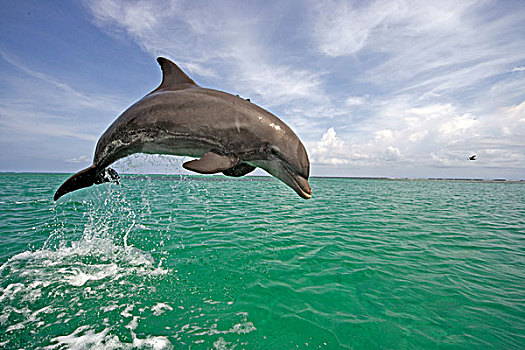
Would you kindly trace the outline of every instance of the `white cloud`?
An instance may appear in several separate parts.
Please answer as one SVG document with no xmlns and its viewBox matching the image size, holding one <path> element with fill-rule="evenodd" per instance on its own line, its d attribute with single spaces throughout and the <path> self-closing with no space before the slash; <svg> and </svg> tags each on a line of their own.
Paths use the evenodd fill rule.
<svg viewBox="0 0 525 350">
<path fill-rule="evenodd" d="M 74 163 L 88 163 L 92 161 L 92 158 L 87 156 L 88 155 L 80 155 L 80 156 L 70 159 L 66 160 L 67 162 Z"/>
<path fill-rule="evenodd" d="M 362 55 L 362 60 L 368 55 L 380 55 L 380 61 L 373 60 L 374 66 L 367 70 L 364 75 L 358 78 L 383 87 L 387 86 L 394 93 L 410 91 L 420 96 L 433 97 L 447 95 L 454 98 L 471 87 L 508 72 L 508 67 L 523 60 L 525 56 L 525 38 L 521 36 L 501 34 L 510 31 L 524 21 L 520 11 L 508 11 L 500 16 L 490 17 L 493 10 L 487 5 L 497 5 L 482 1 L 446 1 L 434 2 L 430 1 L 404 0 L 405 1 L 337 2 L 322 2 L 314 12 L 316 20 L 315 39 L 321 52 L 329 56 Z M 518 67 L 511 71 L 518 71 Z"/>
<path fill-rule="evenodd" d="M 462 137 L 476 126 L 477 122 L 471 115 L 466 114 L 466 115 L 457 116 L 453 117 L 441 125 L 439 130 L 442 135 L 448 138 L 461 136 Z"/>
<path fill-rule="evenodd" d="M 423 139 L 423 138 L 427 136 L 428 132 L 427 130 L 422 130 L 424 131 L 416 131 L 410 134 L 409 133 L 408 139 L 410 142 L 415 143 Z"/>
<path fill-rule="evenodd" d="M 123 102 L 118 97 L 106 94 L 102 95 L 93 95 L 76 90 L 69 85 L 41 72 L 35 70 L 21 64 L 19 60 L 2 50 L 0 50 L 0 57 L 9 64 L 25 74 L 25 78 L 15 78 L 6 72 L 3 77 L 6 82 L 9 82 L 12 88 L 17 91 L 19 98 L 24 98 L 27 102 L 42 101 L 46 102 L 45 107 L 53 106 L 54 108 L 69 112 L 82 109 L 93 109 L 114 114 L 120 110 Z M 8 103 L 5 99 L 3 102 Z"/>
<path fill-rule="evenodd" d="M 168 1 L 154 2 L 134 2 L 111 0 L 95 0 L 87 3 L 98 25 L 107 30 L 119 31 L 123 30 L 151 55 L 167 55 L 173 59 L 191 74 L 195 74 L 210 78 L 219 78 L 223 86 L 230 86 L 252 98 L 256 97 L 266 106 L 275 106 L 287 104 L 296 99 L 318 99 L 321 95 L 319 75 L 288 65 L 276 62 L 268 52 L 264 42 L 266 28 L 262 27 L 259 10 L 233 4 L 210 2 L 203 6 L 187 2 Z"/>
<path fill-rule="evenodd" d="M 523 147 L 521 152 L 525 153 L 525 100 L 522 103 L 512 106 L 500 108 L 492 119 L 485 121 L 485 126 L 491 130 L 491 135 L 498 136 L 503 136 L 503 139 L 509 139 L 511 143 L 518 147 Z"/>
<path fill-rule="evenodd" d="M 316 7 L 313 17 L 315 17 L 315 27 L 314 31 L 319 48 L 322 53 L 328 56 L 334 57 L 354 54 L 365 47 L 374 30 L 383 23 L 389 23 L 402 15 L 403 11 L 402 7 L 400 3 L 391 1 L 381 2 L 377 1 L 373 2 L 366 2 L 361 4 L 345 1 L 339 2 L 319 2 Z"/>
<path fill-rule="evenodd" d="M 127 31 L 134 35 L 140 36 L 145 31 L 156 30 L 160 22 L 163 17 L 169 15 L 171 6 L 164 2 L 140 2 L 138 1 L 128 2 L 125 7 L 121 1 L 109 0 L 90 1 L 88 4 L 96 20 L 102 25 L 112 25 L 113 22 L 117 22 Z"/>
<path fill-rule="evenodd" d="M 376 140 L 378 142 L 390 142 L 394 139 L 392 130 L 386 129 L 385 130 L 381 130 L 374 132 L 374 140 Z"/>
<path fill-rule="evenodd" d="M 91 94 L 76 90 L 69 85 L 34 69 L 25 66 L 7 52 L 0 50 L 0 57 L 6 62 L 10 64 L 13 69 L 5 71 L 3 77 L 7 92 L 4 96 L 0 97 L 0 123 L 1 131 L 4 137 L 16 135 L 20 138 L 29 138 L 39 136 L 58 138 L 62 137 L 71 138 L 87 141 L 96 141 L 101 130 L 108 121 L 98 122 L 85 116 L 115 115 L 125 105 L 122 99 L 112 96 Z M 79 114 L 84 116 L 84 120 L 75 118 Z"/>
<path fill-rule="evenodd" d="M 95 141 L 99 138 L 94 134 L 84 131 L 85 128 L 74 121 L 61 120 L 50 114 L 41 111 L 21 110 L 17 110 L 12 106 L 4 106 L 0 105 L 0 129 L 4 135 L 21 135 L 25 137 L 34 137 L 37 135 L 49 136 L 53 138 L 63 137 L 74 138 L 81 140 L 91 141 Z"/>
<path fill-rule="evenodd" d="M 294 69 L 283 66 L 273 66 L 269 63 L 240 59 L 241 63 L 240 67 L 239 78 L 236 85 L 247 87 L 250 92 L 261 97 L 265 105 L 272 106 L 283 105 L 289 103 L 294 99 L 301 99 L 318 98 L 315 92 L 320 92 L 319 87 L 319 81 L 317 77 L 311 76 L 308 72 Z"/>
<path fill-rule="evenodd" d="M 338 137 L 334 128 L 330 127 L 323 135 L 319 141 L 312 145 L 311 152 L 312 163 L 317 164 L 337 165 L 366 166 L 374 165 L 386 161 L 392 161 L 401 159 L 401 151 L 389 142 L 394 141 L 390 130 L 385 130 L 374 133 L 373 138 L 361 143 L 345 141 Z"/>
<path fill-rule="evenodd" d="M 358 106 L 363 105 L 366 101 L 368 97 L 368 96 L 363 97 L 359 96 L 351 96 L 346 99 L 345 104 L 348 106 Z"/>
<path fill-rule="evenodd" d="M 332 164 L 330 165 L 346 164 L 350 162 L 348 158 L 348 146 L 340 139 L 337 137 L 334 127 L 328 129 L 322 137 L 311 150 L 312 162 L 320 164 Z"/>
<path fill-rule="evenodd" d="M 3 65 L 2 86 L 3 93 L 0 97 L 0 138 L 4 143 L 4 148 L 10 151 L 3 153 L 1 161 L 3 169 L 46 170 L 65 170 L 69 166 L 63 159 L 71 158 L 71 153 L 91 151 L 101 132 L 107 124 L 107 116 L 112 117 L 125 106 L 125 100 L 114 95 L 87 93 L 53 76 L 42 72 L 37 68 L 24 65 L 24 59 L 4 50 L 0 50 L 0 59 Z M 55 168 L 55 164 L 63 164 L 62 168 Z"/>
<path fill-rule="evenodd" d="M 378 1 L 360 3 L 351 1 L 320 3 L 313 12 L 316 23 L 314 36 L 319 52 L 329 57 L 345 58 L 353 80 L 378 87 L 363 91 L 371 97 L 364 100 L 349 98 L 346 104 L 349 108 L 358 107 L 351 128 L 331 121 L 337 130 L 350 130 L 354 132 L 337 134 L 348 150 L 347 163 L 363 167 L 375 164 L 379 167 L 386 158 L 401 167 L 407 163 L 422 167 L 463 167 L 473 165 L 464 163 L 466 155 L 472 152 L 480 153 L 482 160 L 477 162 L 477 166 L 523 168 L 525 164 L 522 122 L 523 117 L 511 117 L 521 104 L 525 91 L 525 83 L 521 75 L 508 75 L 509 70 L 521 73 L 525 52 L 525 37 L 512 34 L 523 22 L 523 12 L 512 10 L 512 6 L 494 16 L 494 6 L 501 10 L 500 4 L 480 1 L 451 1 L 431 2 L 406 0 L 394 2 Z M 352 151 L 358 150 L 365 162 L 351 161 Z M 517 101 L 518 105 L 508 108 L 501 108 Z M 361 71 L 353 70 L 353 65 L 365 69 Z"/>
<path fill-rule="evenodd" d="M 417 164 L 421 167 L 465 167 L 468 156 L 478 153 L 478 164 L 489 167 L 508 167 L 521 168 L 525 162 L 525 121 L 525 102 L 517 105 L 500 109 L 497 114 L 475 116 L 468 113 L 460 114 L 457 107 L 450 104 L 436 104 L 411 108 L 412 103 L 401 98 L 380 103 L 377 105 L 379 118 L 367 120 L 367 124 L 356 133 L 354 139 L 337 135 L 334 127 L 329 128 L 319 141 L 311 144 L 311 159 L 314 164 L 348 165 L 355 167 L 384 166 L 393 162 L 400 166 L 404 164 Z"/>
<path fill-rule="evenodd" d="M 401 158 L 401 154 L 400 150 L 396 147 L 392 146 L 389 146 L 386 148 L 385 157 L 388 160 L 397 160 Z"/>
</svg>

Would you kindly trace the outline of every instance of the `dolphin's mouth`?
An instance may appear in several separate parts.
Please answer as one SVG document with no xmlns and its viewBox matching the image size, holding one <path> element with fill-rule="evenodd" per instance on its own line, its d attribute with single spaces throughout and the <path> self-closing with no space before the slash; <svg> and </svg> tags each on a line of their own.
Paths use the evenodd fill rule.
<svg viewBox="0 0 525 350">
<path fill-rule="evenodd" d="M 305 199 L 310 199 L 312 195 L 312 190 L 307 179 L 300 175 L 292 173 L 287 169 L 287 171 L 289 175 L 293 182 L 290 187 L 292 187 L 296 193 L 300 196 Z"/>
<path fill-rule="evenodd" d="M 298 195 L 304 199 L 310 199 L 312 196 L 312 191 L 307 178 L 299 174 L 298 171 L 282 160 L 276 160 L 272 161 L 266 160 L 258 160 L 254 161 L 250 161 L 248 164 L 262 169 L 283 182 L 295 191 Z"/>
</svg>

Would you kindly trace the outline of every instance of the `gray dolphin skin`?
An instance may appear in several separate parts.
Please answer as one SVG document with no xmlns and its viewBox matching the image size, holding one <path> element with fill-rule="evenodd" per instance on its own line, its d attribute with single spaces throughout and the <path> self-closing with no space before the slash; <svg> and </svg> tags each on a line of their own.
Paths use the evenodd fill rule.
<svg viewBox="0 0 525 350">
<path fill-rule="evenodd" d="M 310 199 L 312 191 L 308 181 L 309 173 L 309 160 L 304 146 L 295 133 L 281 120 L 269 112 L 242 98 L 220 91 L 200 87 L 179 68 L 176 64 L 160 56 L 157 60 L 161 67 L 163 74 L 161 85 L 123 112 L 104 133 L 98 141 L 95 152 L 93 165 L 73 175 L 60 186 L 54 195 L 55 200 L 68 193 L 78 189 L 105 182 L 117 182 L 120 176 L 108 166 L 120 159 L 135 153 L 160 154 L 195 157 L 200 158 L 183 163 L 183 168 L 202 174 L 211 174 L 221 172 L 225 175 L 235 177 L 244 176 L 258 167 L 279 179 L 294 190 L 301 198 Z"/>
</svg>

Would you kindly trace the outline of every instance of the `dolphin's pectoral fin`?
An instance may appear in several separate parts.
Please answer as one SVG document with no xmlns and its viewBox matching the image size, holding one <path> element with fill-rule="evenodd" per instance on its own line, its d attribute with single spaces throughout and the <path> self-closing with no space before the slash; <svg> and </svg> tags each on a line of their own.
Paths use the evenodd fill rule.
<svg viewBox="0 0 525 350">
<path fill-rule="evenodd" d="M 205 154 L 199 159 L 194 160 L 184 163 L 183 167 L 188 170 L 203 174 L 211 174 L 224 171 L 229 169 L 233 167 L 237 164 L 237 159 L 232 157 L 218 154 L 211 151 Z"/>
<path fill-rule="evenodd" d="M 231 168 L 223 171 L 222 172 L 224 175 L 232 177 L 240 177 L 245 175 L 255 170 L 257 168 L 253 166 L 246 163 L 239 163 Z"/>
</svg>

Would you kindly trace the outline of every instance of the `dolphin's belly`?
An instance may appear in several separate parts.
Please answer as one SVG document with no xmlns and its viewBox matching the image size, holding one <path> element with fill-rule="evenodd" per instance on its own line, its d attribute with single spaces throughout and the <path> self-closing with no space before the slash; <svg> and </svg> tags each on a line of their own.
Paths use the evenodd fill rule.
<svg viewBox="0 0 525 350">
<path fill-rule="evenodd" d="M 160 154 L 180 156 L 200 157 L 212 149 L 217 147 L 214 142 L 200 139 L 193 139 L 189 137 L 178 136 L 180 137 L 172 136 L 167 136 L 161 137 L 153 141 L 147 141 L 143 143 L 141 149 L 137 152 L 151 154 Z"/>
</svg>

